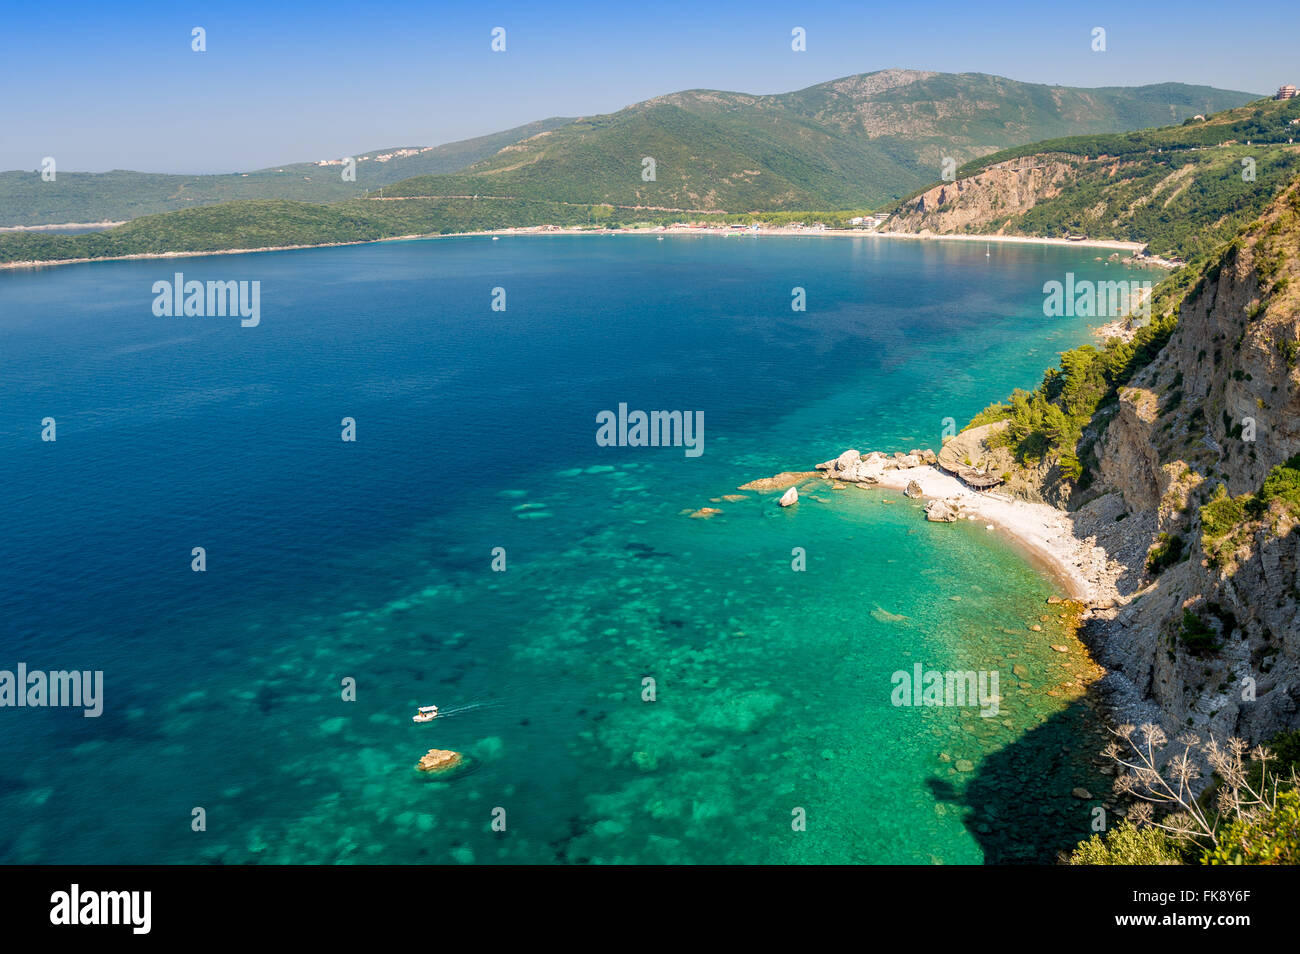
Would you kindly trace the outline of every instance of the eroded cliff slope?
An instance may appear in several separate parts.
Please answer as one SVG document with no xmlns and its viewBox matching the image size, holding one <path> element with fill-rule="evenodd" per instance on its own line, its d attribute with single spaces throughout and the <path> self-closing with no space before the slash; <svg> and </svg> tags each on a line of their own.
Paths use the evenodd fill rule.
<svg viewBox="0 0 1300 954">
<path fill-rule="evenodd" d="M 1072 496 L 1078 519 L 1106 549 L 1127 554 L 1128 573 L 1120 580 L 1120 604 L 1096 612 L 1088 630 L 1099 660 L 1113 670 L 1112 687 L 1156 702 L 1172 726 L 1197 726 L 1258 740 L 1300 724 L 1300 490 L 1300 182 L 1295 181 L 1267 207 L 1265 214 L 1204 269 L 1178 306 L 1178 325 L 1158 355 L 1118 391 L 1118 403 L 1093 418 L 1095 478 Z"/>
</svg>

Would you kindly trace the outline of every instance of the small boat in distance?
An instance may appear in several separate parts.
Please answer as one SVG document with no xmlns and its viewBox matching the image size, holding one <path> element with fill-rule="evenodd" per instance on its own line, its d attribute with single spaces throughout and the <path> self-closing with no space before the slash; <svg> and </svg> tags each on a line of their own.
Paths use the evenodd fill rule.
<svg viewBox="0 0 1300 954">
<path fill-rule="evenodd" d="M 420 723 L 430 721 L 436 718 L 438 714 L 438 707 L 434 705 L 419 708 L 416 715 L 413 718 L 413 722 Z"/>
</svg>

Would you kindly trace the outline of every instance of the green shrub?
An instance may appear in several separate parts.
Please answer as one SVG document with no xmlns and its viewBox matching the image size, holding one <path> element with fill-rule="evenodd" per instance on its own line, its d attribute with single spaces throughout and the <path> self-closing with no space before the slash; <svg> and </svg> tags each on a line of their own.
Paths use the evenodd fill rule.
<svg viewBox="0 0 1300 954">
<path fill-rule="evenodd" d="M 1182 558 L 1185 547 L 1185 542 L 1182 536 L 1161 532 L 1157 538 L 1157 542 L 1148 553 L 1146 564 L 1147 571 L 1156 576 L 1170 566 L 1178 562 Z"/>
<path fill-rule="evenodd" d="M 1103 835 L 1095 834 L 1087 841 L 1079 843 L 1068 860 L 1071 865 L 1176 865 L 1185 863 L 1175 842 L 1161 830 L 1150 827 L 1138 828 L 1127 820 Z"/>
<path fill-rule="evenodd" d="M 1212 565 L 1221 566 L 1232 548 L 1226 545 L 1230 541 L 1238 527 L 1246 521 L 1246 495 L 1236 498 L 1230 497 L 1224 484 L 1219 484 L 1214 490 L 1210 500 L 1200 510 L 1202 529 L 1202 546 Z"/>
<path fill-rule="evenodd" d="M 1257 520 L 1265 516 L 1276 503 L 1294 514 L 1300 513 L 1300 453 L 1272 469 L 1257 492 L 1231 497 L 1222 483 L 1216 487 L 1210 499 L 1200 510 L 1202 526 L 1202 547 L 1213 566 L 1222 566 L 1235 548 L 1239 530 L 1251 520 Z"/>
<path fill-rule="evenodd" d="M 1059 462 L 1063 477 L 1085 486 L 1089 481 L 1094 460 L 1090 444 L 1084 440 L 1084 431 L 1100 408 L 1115 403 L 1119 388 L 1150 363 L 1170 337 L 1176 323 L 1172 313 L 1155 319 L 1138 329 L 1131 343 L 1111 338 L 1101 349 L 1088 344 L 1062 353 L 1059 368 L 1048 369 L 1041 383 L 1033 392 L 1017 389 L 1010 396 L 1009 403 L 995 403 L 982 410 L 967 427 L 1007 419 L 1009 426 L 990 443 L 1011 448 L 1020 464 L 1035 465 L 1044 460 Z"/>
<path fill-rule="evenodd" d="M 1277 762 L 1272 771 L 1284 778 L 1290 777 L 1292 769 L 1300 771 L 1300 730 L 1292 730 L 1280 733 L 1269 741 L 1268 747 L 1277 758 Z"/>
<path fill-rule="evenodd" d="M 1200 616 L 1189 609 L 1184 611 L 1180 629 L 1179 636 L 1184 645 L 1193 652 L 1200 653 L 1214 650 L 1218 648 L 1218 640 L 1217 635 Z"/>
<path fill-rule="evenodd" d="M 1229 823 L 1220 834 L 1217 846 L 1205 852 L 1201 860 L 1204 865 L 1300 865 L 1300 791 L 1282 791 L 1278 796 L 1276 806 L 1270 811 L 1262 811 L 1251 819 L 1236 819 Z"/>
<path fill-rule="evenodd" d="M 1247 510 L 1254 516 L 1261 516 L 1266 512 L 1273 501 L 1280 501 L 1292 508 L 1300 508 L 1300 454 L 1297 454 L 1282 464 L 1272 469 L 1260 489 L 1247 504 Z"/>
</svg>

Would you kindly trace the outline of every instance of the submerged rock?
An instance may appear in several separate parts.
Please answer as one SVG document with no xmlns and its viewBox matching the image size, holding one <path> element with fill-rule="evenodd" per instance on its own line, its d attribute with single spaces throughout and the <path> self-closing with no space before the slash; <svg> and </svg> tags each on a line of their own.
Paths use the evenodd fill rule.
<svg viewBox="0 0 1300 954">
<path fill-rule="evenodd" d="M 908 617 L 904 615 L 895 614 L 888 611 L 878 605 L 872 610 L 870 615 L 875 619 L 881 622 L 894 623 L 906 621 Z"/>
<path fill-rule="evenodd" d="M 809 479 L 816 478 L 821 476 L 816 470 L 811 472 L 785 472 L 766 478 L 755 480 L 740 486 L 738 490 L 761 491 L 771 491 L 780 490 Z"/>
<path fill-rule="evenodd" d="M 430 749 L 426 755 L 421 758 L 416 767 L 419 771 L 433 773 L 437 773 L 446 771 L 461 763 L 463 757 L 460 753 L 448 750 Z"/>
<path fill-rule="evenodd" d="M 724 512 L 718 508 L 708 507 L 703 507 L 689 514 L 691 519 L 708 519 L 715 515 Z"/>
</svg>

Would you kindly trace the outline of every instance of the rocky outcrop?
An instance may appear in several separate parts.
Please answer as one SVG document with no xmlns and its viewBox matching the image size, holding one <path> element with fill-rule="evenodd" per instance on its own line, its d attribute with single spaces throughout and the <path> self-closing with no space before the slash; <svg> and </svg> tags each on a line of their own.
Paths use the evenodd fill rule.
<svg viewBox="0 0 1300 954">
<path fill-rule="evenodd" d="M 419 761 L 415 767 L 421 772 L 432 773 L 439 773 L 447 771 L 462 763 L 462 755 L 456 751 L 431 749 Z"/>
<path fill-rule="evenodd" d="M 742 485 L 737 489 L 751 491 L 770 491 L 783 490 L 806 480 L 818 478 L 822 476 L 817 470 L 808 472 L 783 472 L 771 477 L 758 479 Z"/>
<path fill-rule="evenodd" d="M 797 504 L 799 498 L 797 488 L 792 486 L 786 490 L 778 502 L 783 509 Z"/>
<path fill-rule="evenodd" d="M 935 463 L 937 456 L 930 449 L 922 450 L 913 450 L 906 454 L 898 451 L 891 455 L 880 452 L 872 452 L 864 456 L 856 450 L 848 450 L 835 459 L 816 465 L 818 472 L 836 480 L 852 483 L 874 484 L 879 482 L 883 474 L 889 470 L 902 470 Z"/>
<path fill-rule="evenodd" d="M 1079 161 L 1076 157 L 1032 156 L 993 165 L 975 175 L 934 186 L 903 205 L 882 227 L 882 231 L 918 233 L 950 233 L 971 232 L 1000 234 L 1007 220 L 1028 211 L 1041 200 L 1059 195 L 1063 185 L 1071 181 Z"/>
<path fill-rule="evenodd" d="M 1104 481 L 1120 492 L 1129 511 L 1154 510 L 1162 494 L 1161 463 L 1153 439 L 1158 423 L 1158 399 L 1154 392 L 1138 387 L 1120 389 L 1118 411 L 1110 422 L 1098 456 L 1098 469 Z"/>
<path fill-rule="evenodd" d="M 960 517 L 960 507 L 953 501 L 937 499 L 928 502 L 925 506 L 926 520 L 933 522 L 956 522 Z"/>
</svg>

